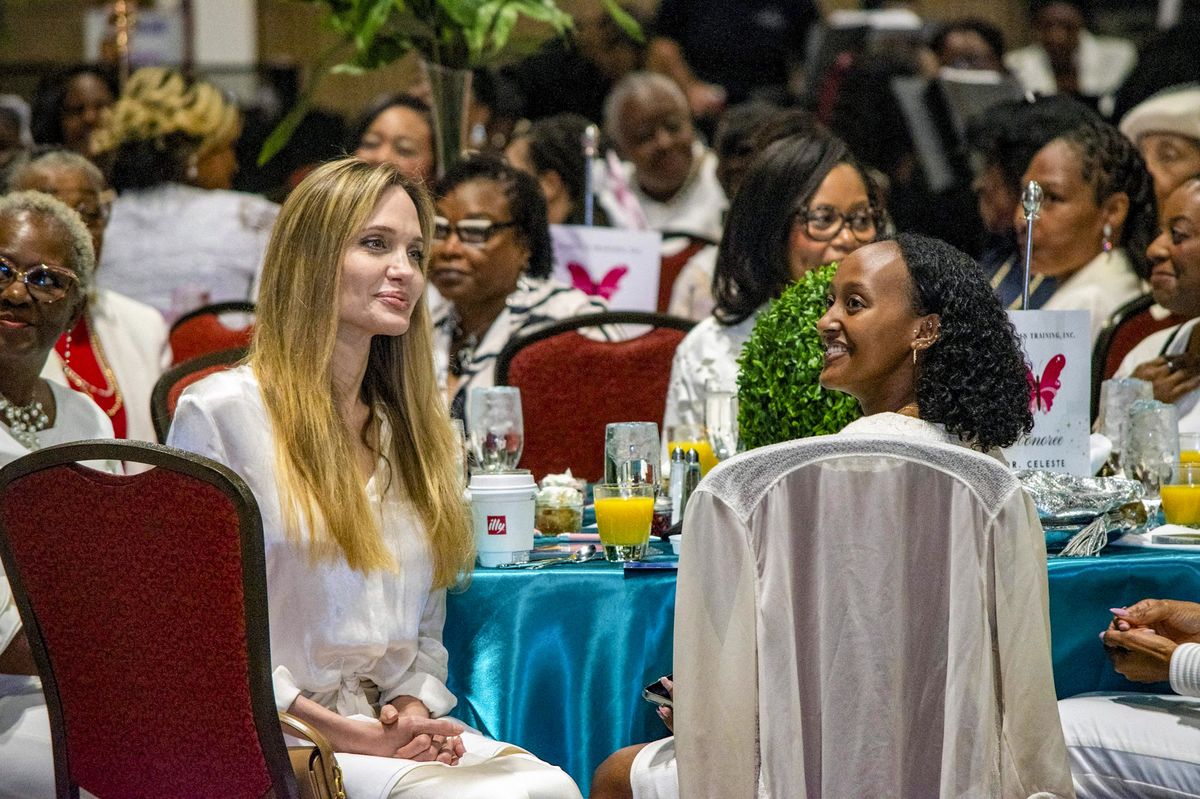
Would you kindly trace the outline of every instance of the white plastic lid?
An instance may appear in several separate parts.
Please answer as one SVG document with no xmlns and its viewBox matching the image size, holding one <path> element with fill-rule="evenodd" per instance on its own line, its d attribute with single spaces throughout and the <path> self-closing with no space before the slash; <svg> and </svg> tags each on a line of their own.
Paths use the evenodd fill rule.
<svg viewBox="0 0 1200 799">
<path fill-rule="evenodd" d="M 536 491 L 536 485 L 529 470 L 519 469 L 503 472 L 479 472 L 472 474 L 469 489 L 471 494 L 519 490 Z"/>
</svg>

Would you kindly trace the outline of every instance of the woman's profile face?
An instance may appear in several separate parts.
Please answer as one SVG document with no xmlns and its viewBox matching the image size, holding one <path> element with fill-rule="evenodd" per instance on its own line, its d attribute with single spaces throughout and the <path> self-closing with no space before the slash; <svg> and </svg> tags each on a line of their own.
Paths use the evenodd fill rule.
<svg viewBox="0 0 1200 799">
<path fill-rule="evenodd" d="M 387 189 L 361 229 L 355 232 L 342 255 L 339 295 L 339 336 L 369 338 L 374 335 L 399 336 L 408 330 L 413 309 L 422 296 L 425 283 L 423 272 L 424 244 L 417 209 L 406 191 L 399 186 Z"/>
<path fill-rule="evenodd" d="M 370 163 L 388 162 L 398 167 L 401 173 L 413 180 L 427 182 L 433 177 L 435 165 L 433 142 L 433 132 L 427 119 L 419 112 L 406 106 L 393 105 L 385 109 L 374 118 L 363 135 L 355 152 L 356 156 Z"/>
<path fill-rule="evenodd" d="M 827 300 L 828 308 L 817 324 L 825 351 L 824 365 L 819 377 L 822 386 L 851 394 L 860 400 L 865 412 L 896 411 L 904 404 L 886 408 L 888 397 L 909 397 L 912 393 L 914 375 L 912 351 L 921 331 L 922 319 L 913 310 L 911 280 L 899 248 L 894 242 L 886 241 L 868 245 L 856 250 L 841 261 L 833 279 Z"/>
<path fill-rule="evenodd" d="M 1033 252 L 1032 271 L 1063 279 L 1079 270 L 1102 251 L 1105 216 L 1097 202 L 1095 186 L 1084 180 L 1079 155 L 1074 147 L 1062 139 L 1056 139 L 1043 147 L 1034 157 L 1022 178 L 1022 186 L 1034 179 L 1043 188 L 1044 198 L 1033 228 Z M 1018 205 L 1014 212 L 1014 222 L 1022 251 L 1025 247 L 1026 224 L 1022 207 Z M 1119 245 L 1119 231 L 1113 231 L 1113 246 Z"/>
<path fill-rule="evenodd" d="M 29 286 L 15 278 L 0 290 L 0 358 L 7 360 L 35 360 L 39 369 L 46 356 L 57 340 L 74 322 L 82 308 L 83 298 L 77 279 L 64 281 L 72 286 L 63 298 L 52 301 L 38 298 L 36 289 L 31 292 Z M 72 275 L 70 242 L 57 221 L 40 214 L 24 211 L 0 215 L 0 263 L 10 279 L 12 271 L 27 271 L 43 264 L 53 270 L 64 270 Z M 48 286 L 54 283 L 54 277 L 36 281 L 37 286 Z"/>
<path fill-rule="evenodd" d="M 114 98 L 106 83 L 92 73 L 84 72 L 71 79 L 64 93 L 61 109 L 61 125 L 65 147 L 85 155 L 90 154 L 90 138 L 92 133 L 100 124 L 102 112 L 114 103 Z"/>
<path fill-rule="evenodd" d="M 435 236 L 431 255 L 430 280 L 442 296 L 457 305 L 481 305 L 500 301 L 515 290 L 518 279 L 528 264 L 530 252 L 513 223 L 508 200 L 501 186 L 491 179 L 476 179 L 460 184 L 437 202 L 438 226 L 443 229 L 441 237 Z M 463 241 L 461 233 L 469 228 L 477 232 L 467 238 L 486 238 L 484 241 Z"/>
<path fill-rule="evenodd" d="M 1162 223 L 1159 234 L 1147 249 L 1147 254 L 1152 266 L 1150 281 L 1155 301 L 1177 314 L 1190 318 L 1200 315 L 1200 182 L 1188 181 L 1170 194 L 1162 208 Z"/>
<path fill-rule="evenodd" d="M 797 280 L 814 268 L 840 260 L 863 245 L 861 238 L 868 242 L 874 240 L 879 232 L 874 228 L 871 204 L 866 185 L 856 168 L 848 164 L 837 164 L 825 177 L 804 208 L 808 214 L 808 224 L 804 216 L 794 217 L 788 240 L 788 260 L 792 279 Z M 873 222 L 869 231 L 860 230 L 855 236 L 853 220 L 860 219 L 864 215 L 870 216 Z M 837 215 L 852 222 L 839 223 Z"/>
<path fill-rule="evenodd" d="M 1137 144 L 1140 152 L 1153 179 L 1157 203 L 1160 208 L 1164 206 L 1168 195 L 1189 178 L 1200 173 L 1200 140 L 1172 133 L 1148 133 L 1139 137 Z"/>
</svg>

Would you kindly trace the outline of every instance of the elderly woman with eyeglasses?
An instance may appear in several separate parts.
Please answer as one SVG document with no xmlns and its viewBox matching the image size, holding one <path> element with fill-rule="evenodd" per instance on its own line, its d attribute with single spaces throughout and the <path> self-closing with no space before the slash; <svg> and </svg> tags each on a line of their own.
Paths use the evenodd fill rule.
<svg viewBox="0 0 1200 799">
<path fill-rule="evenodd" d="M 434 238 L 429 275 L 431 283 L 445 301 L 434 313 L 435 357 L 438 379 L 445 388 L 452 416 L 462 418 L 469 388 L 493 386 L 496 357 L 510 340 L 564 318 L 607 310 L 605 301 L 550 279 L 553 258 L 545 200 L 535 178 L 496 158 L 480 156 L 460 161 L 438 182 Z"/>
<path fill-rule="evenodd" d="M 65 384 L 91 399 L 111 419 L 115 437 L 155 442 L 156 438 L 150 413 L 150 396 L 156 381 L 171 362 L 167 327 L 161 314 L 153 308 L 109 289 L 92 291 L 83 314 L 59 340 L 43 371 L 43 376 Z M 35 155 L 11 174 L 8 189 L 42 191 L 76 209 L 87 226 L 95 252 L 100 252 L 110 204 L 108 187 L 101 172 L 91 162 L 70 150 L 49 150 Z"/>
<path fill-rule="evenodd" d="M 113 437 L 109 419 L 95 404 L 65 386 L 40 378 L 40 373 L 56 341 L 79 319 L 92 278 L 94 257 L 89 233 L 77 214 L 57 200 L 37 192 L 15 192 L 0 198 L 0 467 L 40 447 L 80 440 Z M 0 797 L 53 796 L 55 785 L 48 721 L 33 660 L 8 583 L 0 566 L 0 764 Z"/>
<path fill-rule="evenodd" d="M 746 175 L 730 209 L 718 254 L 713 284 L 714 314 L 698 323 L 676 349 L 664 417 L 664 430 L 676 424 L 700 424 L 707 383 L 729 387 L 737 382 L 739 355 L 760 313 L 792 283 L 819 266 L 835 262 L 866 243 L 874 242 L 882 231 L 882 202 L 870 175 L 856 162 L 843 142 L 829 133 L 800 133 L 771 144 L 758 157 Z"/>
</svg>

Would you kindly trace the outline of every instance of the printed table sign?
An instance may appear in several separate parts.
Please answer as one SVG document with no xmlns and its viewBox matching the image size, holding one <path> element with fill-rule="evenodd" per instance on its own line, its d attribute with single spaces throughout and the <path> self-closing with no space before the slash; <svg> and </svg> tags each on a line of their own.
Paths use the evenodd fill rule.
<svg viewBox="0 0 1200 799">
<path fill-rule="evenodd" d="M 660 265 L 661 234 L 657 232 L 568 225 L 550 225 L 554 255 L 553 278 L 586 292 L 604 298 L 612 310 L 655 311 L 657 306 Z"/>
<path fill-rule="evenodd" d="M 1026 357 L 1030 407 L 1034 421 L 1033 430 L 1003 452 L 1013 469 L 1036 469 L 1083 476 L 1090 475 L 1089 436 L 1091 353 L 1090 317 L 1087 311 L 1010 311 L 1009 315 Z"/>
</svg>

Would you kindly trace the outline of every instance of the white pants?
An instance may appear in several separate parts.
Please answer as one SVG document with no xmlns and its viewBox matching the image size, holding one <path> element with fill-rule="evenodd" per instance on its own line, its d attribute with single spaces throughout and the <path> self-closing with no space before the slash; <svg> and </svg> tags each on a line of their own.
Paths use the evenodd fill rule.
<svg viewBox="0 0 1200 799">
<path fill-rule="evenodd" d="M 1185 797 L 1200 797 L 1200 699 L 1170 695 L 1133 694 L 1094 694 L 1077 696 L 1059 702 L 1060 714 L 1078 799 L 1181 799 Z"/>
<path fill-rule="evenodd" d="M 357 755 L 338 754 L 350 799 L 441 799 L 450 795 L 459 799 L 582 799 L 578 787 L 566 773 L 519 749 L 471 735 L 463 735 L 469 750 L 459 765 L 429 764 L 395 768 L 405 761 Z M 56 794 L 51 732 L 40 683 L 36 678 L 0 674 L 0 799 L 54 799 Z M 81 790 L 81 799 L 95 799 L 89 792 Z"/>
<path fill-rule="evenodd" d="M 638 752 L 631 766 L 630 779 L 634 799 L 679 799 L 679 789 L 674 740 L 673 736 L 649 743 Z"/>
</svg>

